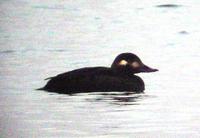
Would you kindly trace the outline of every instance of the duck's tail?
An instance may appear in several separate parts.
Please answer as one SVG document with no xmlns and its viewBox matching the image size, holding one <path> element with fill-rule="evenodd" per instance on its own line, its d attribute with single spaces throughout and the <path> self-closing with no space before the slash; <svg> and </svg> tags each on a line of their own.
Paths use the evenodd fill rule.
<svg viewBox="0 0 200 138">
<path fill-rule="evenodd" d="M 37 90 L 46 90 L 45 85 L 44 87 L 36 89 Z M 53 78 L 55 77 L 49 77 L 43 80 L 48 80 Z"/>
<path fill-rule="evenodd" d="M 38 90 L 45 90 L 43 86 L 42 88 L 35 89 Z"/>
</svg>

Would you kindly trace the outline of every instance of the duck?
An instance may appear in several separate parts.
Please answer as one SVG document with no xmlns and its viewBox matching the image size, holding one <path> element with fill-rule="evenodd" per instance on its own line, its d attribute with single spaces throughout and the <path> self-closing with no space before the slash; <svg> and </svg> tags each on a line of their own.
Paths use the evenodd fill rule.
<svg viewBox="0 0 200 138">
<path fill-rule="evenodd" d="M 64 94 L 69 94 L 89 92 L 111 92 L 115 91 L 122 92 L 120 91 L 129 92 L 141 93 L 145 91 L 145 86 L 144 81 L 138 76 L 134 74 L 145 72 L 147 73 L 151 72 L 155 72 L 159 69 L 155 69 L 148 66 L 144 64 L 138 56 L 132 53 L 121 53 L 116 57 L 111 65 L 111 67 L 105 67 L 101 66 L 97 67 L 86 67 L 70 71 L 56 75 L 57 76 L 47 78 L 48 81 L 44 87 L 38 89 L 38 90 L 42 90 L 50 92 L 54 92 Z"/>
</svg>

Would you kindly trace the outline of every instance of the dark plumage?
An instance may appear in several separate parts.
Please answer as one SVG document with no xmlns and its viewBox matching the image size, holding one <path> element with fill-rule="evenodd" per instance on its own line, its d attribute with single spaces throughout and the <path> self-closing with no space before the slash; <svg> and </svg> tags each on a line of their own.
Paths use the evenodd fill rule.
<svg viewBox="0 0 200 138">
<path fill-rule="evenodd" d="M 143 64 L 141 60 L 135 55 L 131 53 L 123 53 L 119 55 L 118 55 L 112 64 L 111 68 L 107 67 L 89 67 L 78 69 L 57 75 L 58 76 L 47 78 L 50 79 L 44 87 L 39 89 L 40 90 L 45 90 L 51 92 L 63 93 L 67 94 L 89 92 L 98 92 L 119 91 L 124 91 L 143 92 L 145 88 L 143 80 L 139 77 L 133 74 L 136 74 L 134 73 L 147 72 L 153 72 L 158 71 L 157 69 L 153 69 Z"/>
</svg>

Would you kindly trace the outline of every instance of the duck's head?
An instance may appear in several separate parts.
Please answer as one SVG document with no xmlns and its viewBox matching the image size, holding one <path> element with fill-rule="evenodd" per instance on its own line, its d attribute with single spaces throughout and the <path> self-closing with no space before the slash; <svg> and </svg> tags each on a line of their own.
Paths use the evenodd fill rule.
<svg viewBox="0 0 200 138">
<path fill-rule="evenodd" d="M 129 75 L 142 72 L 154 72 L 158 71 L 158 69 L 154 69 L 150 67 L 146 66 L 148 65 L 143 64 L 139 57 L 132 53 L 123 53 L 119 55 L 115 58 L 115 59 L 111 66 L 111 68 L 121 73 L 125 74 L 129 74 Z"/>
</svg>

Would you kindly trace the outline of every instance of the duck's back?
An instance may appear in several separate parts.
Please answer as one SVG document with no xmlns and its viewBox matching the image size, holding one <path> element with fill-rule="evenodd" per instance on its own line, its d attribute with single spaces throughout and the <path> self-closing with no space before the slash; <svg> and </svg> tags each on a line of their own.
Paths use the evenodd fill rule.
<svg viewBox="0 0 200 138">
<path fill-rule="evenodd" d="M 95 67 L 91 68 L 84 68 L 75 70 L 61 74 L 51 78 L 43 89 L 48 91 L 62 93 L 68 93 L 89 92 L 96 92 L 115 91 L 129 91 L 142 92 L 144 89 L 144 83 L 140 77 L 134 75 L 130 77 L 131 76 L 125 76 L 116 74 L 111 68 L 99 67 Z"/>
</svg>

